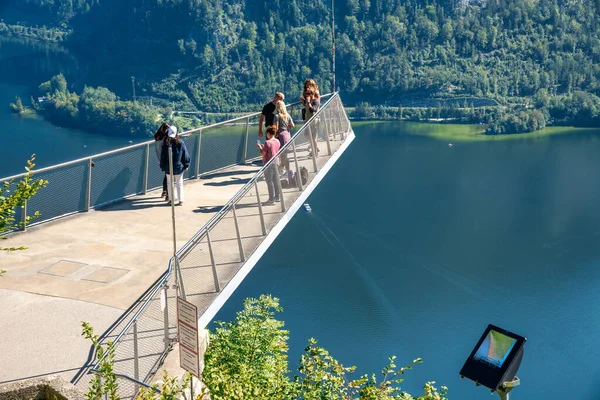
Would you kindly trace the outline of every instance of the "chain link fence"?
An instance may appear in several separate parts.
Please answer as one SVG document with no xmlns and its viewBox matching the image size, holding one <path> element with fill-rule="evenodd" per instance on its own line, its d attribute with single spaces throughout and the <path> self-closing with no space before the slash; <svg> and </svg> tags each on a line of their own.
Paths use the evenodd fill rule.
<svg viewBox="0 0 600 400">
<path fill-rule="evenodd" d="M 176 317 L 176 299 L 178 294 L 197 306 L 201 319 L 200 330 L 215 316 L 208 309 L 220 293 L 227 288 L 245 263 L 260 249 L 260 245 L 291 207 L 310 186 L 320 170 L 341 147 L 352 130 L 338 95 L 334 94 L 324 101 L 319 111 L 297 131 L 278 153 L 251 178 L 221 210 L 184 245 L 170 261 L 168 269 L 121 317 L 103 336 L 102 342 L 114 341 L 116 354 L 114 369 L 119 376 L 119 394 L 122 399 L 133 398 L 142 385 L 146 385 L 156 373 L 173 344 L 177 341 Z M 184 139 L 189 148 L 195 143 L 200 154 L 196 175 L 223 168 L 223 164 L 237 164 L 247 162 L 249 154 L 256 154 L 256 143 L 248 143 L 248 126 L 256 125 L 257 113 L 247 117 L 220 125 L 209 134 L 205 132 L 188 134 Z M 74 380 L 80 388 L 87 391 L 91 375 L 98 367 L 98 362 L 83 368 Z M 272 185 L 271 190 L 279 193 L 279 202 L 270 202 L 268 185 Z M 143 169 L 134 171 L 130 168 L 131 182 L 138 178 Z M 108 199 L 94 191 L 94 202 Z M 312 149 L 312 137 L 317 139 L 318 152 Z M 133 157 L 141 150 L 135 147 L 128 154 Z M 147 172 L 147 176 L 159 180 L 162 176 Z M 124 154 L 110 162 L 117 166 Z M 112 172 L 105 182 L 119 175 Z M 132 183 L 129 190 L 140 189 Z M 299 115 L 301 111 L 292 109 L 292 113 Z M 216 158 L 215 153 L 222 155 L 223 159 Z M 146 157 L 150 151 L 145 147 Z M 83 168 L 82 176 L 87 170 Z"/>
</svg>

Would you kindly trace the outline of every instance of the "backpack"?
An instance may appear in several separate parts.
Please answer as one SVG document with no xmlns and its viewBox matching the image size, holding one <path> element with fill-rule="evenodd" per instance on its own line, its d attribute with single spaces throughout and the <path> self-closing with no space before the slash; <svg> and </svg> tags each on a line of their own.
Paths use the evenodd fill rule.
<svg viewBox="0 0 600 400">
<path fill-rule="evenodd" d="M 307 169 L 303 166 L 301 166 L 300 169 L 300 174 L 291 172 L 293 171 L 288 171 L 288 179 L 282 181 L 283 188 L 297 187 L 297 180 L 299 175 L 301 180 L 303 187 L 308 181 L 309 174 Z"/>
</svg>

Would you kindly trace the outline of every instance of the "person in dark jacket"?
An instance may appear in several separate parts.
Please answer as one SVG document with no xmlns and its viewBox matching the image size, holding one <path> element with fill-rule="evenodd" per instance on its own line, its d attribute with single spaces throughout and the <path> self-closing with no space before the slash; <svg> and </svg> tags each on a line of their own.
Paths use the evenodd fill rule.
<svg viewBox="0 0 600 400">
<path fill-rule="evenodd" d="M 162 151 L 162 147 L 164 143 L 164 139 L 168 136 L 168 130 L 170 126 L 168 123 L 163 123 L 159 128 L 154 135 L 155 145 L 156 154 L 159 162 L 160 163 Z M 164 197 L 167 202 L 169 200 L 167 192 L 167 178 L 165 174 L 163 181 L 162 188 L 163 188 L 162 192 L 161 197 Z"/>
<path fill-rule="evenodd" d="M 162 147 L 160 166 L 167 176 L 168 197 L 174 202 L 178 201 L 178 205 L 184 205 L 183 175 L 184 171 L 188 169 L 191 161 L 189 154 L 184 142 L 180 139 L 175 126 L 170 126 Z M 171 193 L 171 179 L 169 161 L 169 148 L 172 152 L 173 174 L 173 182 L 175 193 Z"/>
</svg>

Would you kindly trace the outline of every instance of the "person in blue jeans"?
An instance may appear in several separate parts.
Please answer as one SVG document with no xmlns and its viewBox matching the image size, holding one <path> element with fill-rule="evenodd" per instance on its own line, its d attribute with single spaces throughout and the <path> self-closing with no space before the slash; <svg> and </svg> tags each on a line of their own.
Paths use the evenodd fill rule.
<svg viewBox="0 0 600 400">
<path fill-rule="evenodd" d="M 164 141 L 162 148 L 160 166 L 167 176 L 167 183 L 168 197 L 174 204 L 178 199 L 178 205 L 183 205 L 185 201 L 183 186 L 183 177 L 184 171 L 188 169 L 191 161 L 189 154 L 184 142 L 180 139 L 175 126 L 168 127 L 168 134 Z M 173 182 L 175 193 L 171 193 L 171 178 L 169 160 L 169 149 L 171 149 L 173 166 Z"/>
<path fill-rule="evenodd" d="M 272 205 L 276 202 L 280 202 L 280 196 L 279 185 L 277 181 L 279 177 L 277 173 L 277 166 L 279 162 L 278 156 L 269 166 L 264 173 L 269 195 L 269 199 L 262 205 Z M 280 142 L 275 138 L 276 130 L 276 126 L 269 126 L 266 131 L 266 135 L 267 139 L 264 144 L 257 143 L 257 146 L 261 153 L 262 157 L 263 165 L 266 165 L 269 161 L 275 157 L 280 148 Z"/>
</svg>

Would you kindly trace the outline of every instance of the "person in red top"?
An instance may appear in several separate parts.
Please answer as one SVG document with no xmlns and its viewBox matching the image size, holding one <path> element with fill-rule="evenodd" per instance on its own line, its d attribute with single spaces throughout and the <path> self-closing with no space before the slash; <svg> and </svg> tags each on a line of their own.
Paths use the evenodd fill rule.
<svg viewBox="0 0 600 400">
<path fill-rule="evenodd" d="M 276 202 L 280 202 L 280 195 L 279 186 L 277 180 L 279 177 L 277 171 L 277 166 L 279 163 L 279 157 L 266 168 L 264 173 L 269 195 L 269 199 L 262 205 L 272 205 Z M 275 138 L 276 130 L 276 126 L 269 126 L 266 131 L 266 137 L 267 139 L 264 144 L 257 143 L 257 148 L 261 151 L 263 164 L 266 165 L 271 159 L 275 157 L 280 148 L 280 142 Z"/>
</svg>

